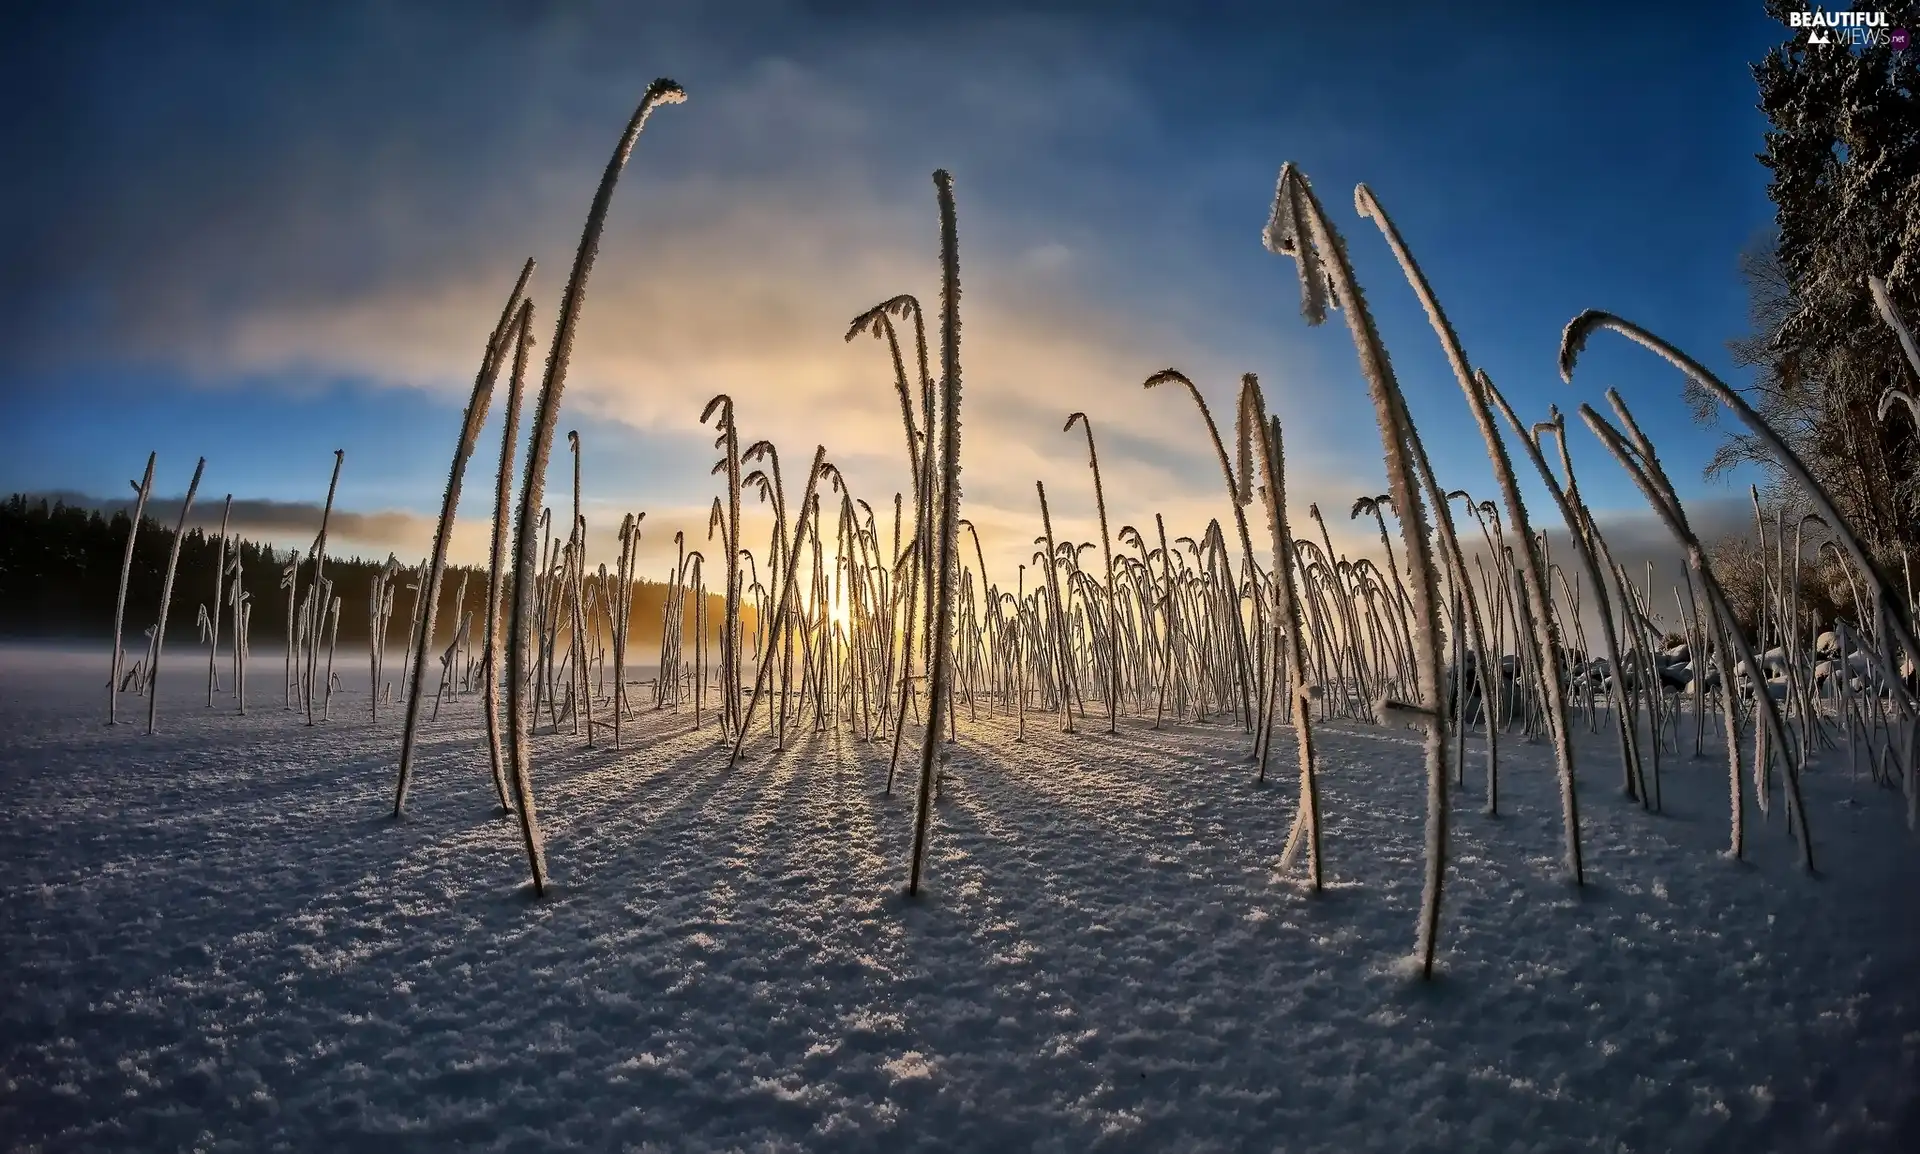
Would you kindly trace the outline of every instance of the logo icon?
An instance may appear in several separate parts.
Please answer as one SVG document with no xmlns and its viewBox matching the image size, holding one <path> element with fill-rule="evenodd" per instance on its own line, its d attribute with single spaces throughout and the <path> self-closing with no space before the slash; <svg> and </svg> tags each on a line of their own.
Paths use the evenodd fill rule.
<svg viewBox="0 0 1920 1154">
<path fill-rule="evenodd" d="M 1829 34 L 1824 28 L 1816 27 L 1811 31 L 1808 41 L 1810 45 L 1826 45 L 1832 42 Z"/>
<path fill-rule="evenodd" d="M 1903 52 L 1909 47 L 1909 31 L 1904 28 L 1894 28 L 1889 34 L 1889 42 L 1892 49 L 1899 52 Z"/>
</svg>

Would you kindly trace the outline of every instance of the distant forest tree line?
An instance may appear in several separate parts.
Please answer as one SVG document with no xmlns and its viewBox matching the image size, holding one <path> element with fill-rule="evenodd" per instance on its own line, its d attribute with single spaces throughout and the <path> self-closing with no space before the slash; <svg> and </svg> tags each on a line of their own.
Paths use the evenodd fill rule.
<svg viewBox="0 0 1920 1154">
<path fill-rule="evenodd" d="M 99 511 L 15 494 L 0 505 L 0 634 L 17 637 L 89 639 L 111 644 L 114 609 L 131 518 L 125 510 L 104 517 Z M 212 612 L 220 545 L 217 534 L 191 527 L 182 542 L 168 623 L 168 643 L 198 642 L 198 606 Z M 240 552 L 245 588 L 252 598 L 250 636 L 253 646 L 285 638 L 289 603 L 281 584 L 284 568 L 297 550 L 275 548 L 235 536 L 228 548 Z M 127 595 L 126 637 L 136 639 L 156 621 L 174 529 L 145 516 L 137 534 Z M 325 573 L 341 603 L 340 641 L 368 641 L 370 590 L 386 560 L 328 556 Z M 482 566 L 449 566 L 438 610 L 438 644 L 447 644 L 460 618 L 460 591 L 465 586 L 464 609 L 473 615 L 476 644 L 485 607 L 488 574 Z M 668 589 L 664 582 L 635 581 L 631 641 L 641 662 L 660 641 Z M 415 594 L 404 574 L 395 581 L 395 603 L 387 640 L 397 651 L 404 648 Z M 724 597 L 710 592 L 708 622 L 724 620 Z M 683 637 L 695 638 L 694 599 L 687 598 Z M 301 552 L 303 589 L 311 565 Z M 751 637 L 751 606 L 744 614 Z M 231 629 L 222 628 L 223 648 Z"/>
</svg>

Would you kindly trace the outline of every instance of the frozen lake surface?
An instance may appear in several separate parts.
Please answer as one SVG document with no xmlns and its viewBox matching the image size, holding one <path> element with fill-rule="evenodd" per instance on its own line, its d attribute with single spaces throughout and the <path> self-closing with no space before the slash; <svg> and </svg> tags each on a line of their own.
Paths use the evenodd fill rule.
<svg viewBox="0 0 1920 1154">
<path fill-rule="evenodd" d="M 1414 734 L 1341 724 L 1321 731 L 1329 890 L 1317 898 L 1272 873 L 1294 810 L 1292 737 L 1277 735 L 1273 781 L 1256 787 L 1238 729 L 1093 721 L 1069 738 L 1050 717 L 962 719 L 949 788 L 936 808 L 927 895 L 903 899 L 912 807 L 908 789 L 886 798 L 887 745 L 812 733 L 778 758 L 762 736 L 731 772 L 712 724 L 643 709 L 622 752 L 542 731 L 533 769 L 556 891 L 532 901 L 516 824 L 497 813 L 475 698 L 456 699 L 427 730 L 407 821 L 390 821 L 400 713 L 368 723 L 361 656 L 324 726 L 283 710 L 278 655 L 256 649 L 251 717 L 204 707 L 205 651 L 169 653 L 156 737 L 137 723 L 105 728 L 105 652 L 0 647 L 0 782 L 9 816 L 1 840 L 0 1136 L 14 1150 L 746 1150 L 1911 1151 L 1920 1147 L 1920 850 L 1895 795 L 1852 784 L 1838 767 L 1806 776 L 1821 876 L 1803 875 L 1781 819 L 1749 812 L 1749 862 L 1727 862 L 1725 760 L 1668 758 L 1663 816 L 1623 800 L 1605 734 L 1586 739 L 1580 768 L 1589 887 L 1578 893 L 1560 877 L 1560 813 L 1547 747 L 1503 741 L 1503 817 L 1484 818 L 1479 741 L 1456 803 L 1438 982 L 1404 977 L 1420 891 L 1424 782 Z M 144 720 L 145 699 L 122 698 L 123 718 Z"/>
</svg>

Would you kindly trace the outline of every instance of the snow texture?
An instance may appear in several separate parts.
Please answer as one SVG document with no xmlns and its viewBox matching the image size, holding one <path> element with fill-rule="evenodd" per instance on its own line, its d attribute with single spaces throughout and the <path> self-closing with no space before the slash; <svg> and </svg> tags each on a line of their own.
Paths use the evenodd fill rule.
<svg viewBox="0 0 1920 1154">
<path fill-rule="evenodd" d="M 1503 817 L 1486 819 L 1474 790 L 1456 791 L 1437 981 L 1406 976 L 1420 890 L 1424 785 L 1417 734 L 1349 725 L 1318 730 L 1329 891 L 1317 898 L 1271 872 L 1292 818 L 1292 775 L 1255 787 L 1239 730 L 1123 723 L 1119 736 L 967 719 L 932 830 L 927 894 L 903 898 L 913 798 L 881 798 L 888 745 L 810 734 L 777 759 L 761 737 L 732 773 L 715 729 L 693 733 L 688 714 L 643 712 L 624 753 L 542 734 L 534 764 L 556 891 L 531 901 L 516 827 L 495 808 L 476 699 L 461 698 L 425 727 L 409 819 L 389 821 L 398 720 L 369 727 L 358 686 L 337 695 L 334 722 L 313 728 L 278 706 L 277 665 L 248 688 L 254 716 L 204 709 L 204 671 L 163 672 L 160 736 L 103 726 L 107 653 L 0 648 L 0 780 L 10 813 L 1 844 L 0 1145 L 16 1150 L 744 1150 L 1913 1151 L 1920 1135 L 1920 855 L 1894 800 L 1833 771 L 1805 780 L 1825 874 L 1804 876 L 1778 817 L 1749 825 L 1750 863 L 1725 860 L 1725 758 L 1675 759 L 1659 817 L 1618 796 L 1605 730 L 1581 737 L 1588 887 L 1563 880 L 1559 799 L 1548 748 L 1503 741 Z"/>
</svg>

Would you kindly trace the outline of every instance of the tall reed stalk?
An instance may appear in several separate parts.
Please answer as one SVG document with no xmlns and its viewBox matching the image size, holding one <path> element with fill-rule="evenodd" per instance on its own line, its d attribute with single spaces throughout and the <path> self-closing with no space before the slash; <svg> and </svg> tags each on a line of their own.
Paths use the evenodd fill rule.
<svg viewBox="0 0 1920 1154">
<path fill-rule="evenodd" d="M 150 452 L 143 479 L 133 486 L 138 495 L 128 531 L 114 616 L 114 643 L 109 684 L 109 726 L 117 724 L 117 699 L 119 691 L 124 650 L 123 645 L 124 611 L 136 539 L 152 489 L 153 476 L 157 454 Z"/>
<path fill-rule="evenodd" d="M 164 579 L 153 640 L 151 661 L 147 672 L 148 698 L 147 735 L 152 735 L 156 729 L 159 668 L 175 575 L 184 537 L 185 525 L 192 506 L 205 465 L 205 458 L 201 457 L 198 461 L 183 503 L 173 539 Z"/>
</svg>

